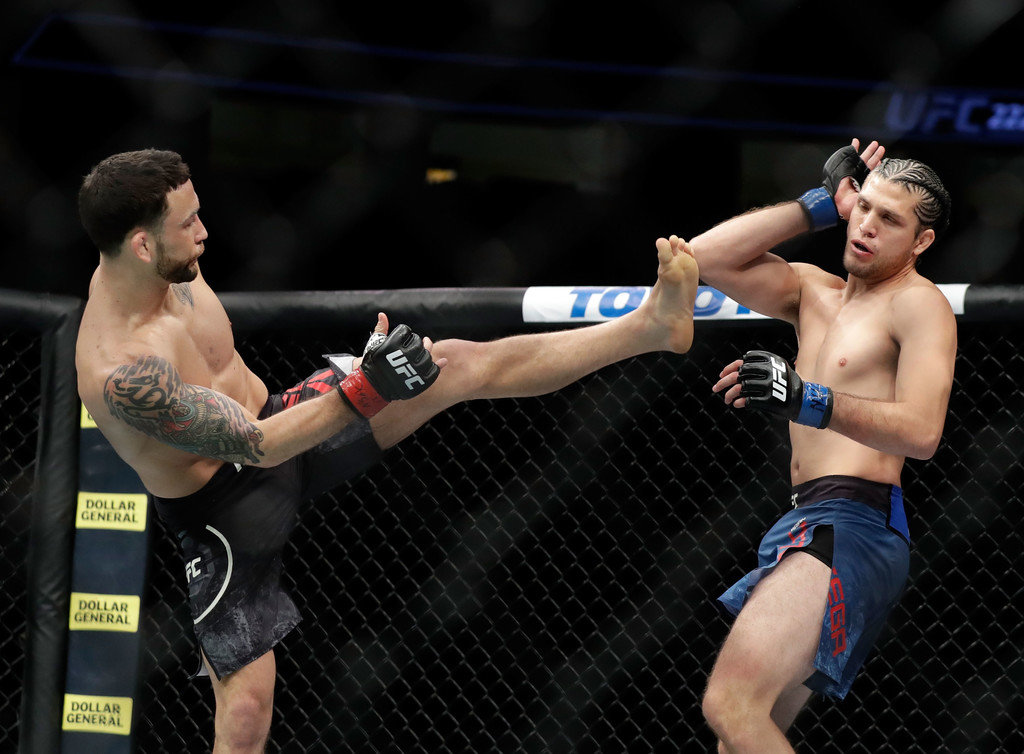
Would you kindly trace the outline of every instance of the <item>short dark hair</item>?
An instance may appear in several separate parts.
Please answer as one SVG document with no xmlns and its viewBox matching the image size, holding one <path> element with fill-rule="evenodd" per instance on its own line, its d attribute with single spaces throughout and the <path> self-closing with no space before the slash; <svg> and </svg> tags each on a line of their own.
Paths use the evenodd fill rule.
<svg viewBox="0 0 1024 754">
<path fill-rule="evenodd" d="M 152 227 L 162 220 L 168 210 L 167 194 L 190 180 L 190 168 L 175 151 L 145 149 L 112 155 L 98 163 L 83 180 L 78 197 L 80 219 L 87 233 L 100 252 L 115 257 L 126 235 L 135 227 Z"/>
<path fill-rule="evenodd" d="M 938 235 L 948 227 L 951 208 L 951 198 L 935 171 L 924 163 L 910 159 L 885 158 L 869 175 L 903 185 L 910 192 L 919 195 L 915 213 L 922 228 L 933 228 Z"/>
</svg>

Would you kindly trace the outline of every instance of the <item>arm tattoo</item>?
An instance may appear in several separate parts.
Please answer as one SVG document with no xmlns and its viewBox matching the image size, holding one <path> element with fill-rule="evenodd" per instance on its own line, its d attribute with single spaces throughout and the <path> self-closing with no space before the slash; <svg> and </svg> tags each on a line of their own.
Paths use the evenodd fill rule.
<svg viewBox="0 0 1024 754">
<path fill-rule="evenodd" d="M 262 431 L 247 419 L 238 403 L 211 389 L 185 383 L 173 365 L 163 358 L 151 356 L 140 358 L 132 364 L 119 366 L 107 379 L 104 392 L 106 405 L 113 416 L 149 436 L 188 452 L 229 462 L 246 462 L 257 463 L 264 454 L 260 447 L 264 437 Z"/>
<path fill-rule="evenodd" d="M 171 288 L 180 302 L 187 305 L 194 310 L 194 298 L 189 283 L 179 283 L 171 284 Z"/>
</svg>

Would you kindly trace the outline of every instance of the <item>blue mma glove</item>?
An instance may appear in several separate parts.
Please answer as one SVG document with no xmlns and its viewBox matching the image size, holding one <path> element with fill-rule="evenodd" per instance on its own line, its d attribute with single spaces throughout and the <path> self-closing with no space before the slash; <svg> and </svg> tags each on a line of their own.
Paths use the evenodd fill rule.
<svg viewBox="0 0 1024 754">
<path fill-rule="evenodd" d="M 814 383 L 803 381 L 795 371 L 778 355 L 766 351 L 755 350 L 746 352 L 737 376 L 742 386 L 740 397 L 746 398 L 749 407 L 768 412 L 806 426 L 822 429 L 827 427 L 833 411 L 834 395 L 830 388 Z"/>
<path fill-rule="evenodd" d="M 828 159 L 823 167 L 823 186 L 805 192 L 798 200 L 808 217 L 813 232 L 835 226 L 839 219 L 834 197 L 843 179 L 850 176 L 858 190 L 871 171 L 851 144 L 834 152 Z"/>
</svg>

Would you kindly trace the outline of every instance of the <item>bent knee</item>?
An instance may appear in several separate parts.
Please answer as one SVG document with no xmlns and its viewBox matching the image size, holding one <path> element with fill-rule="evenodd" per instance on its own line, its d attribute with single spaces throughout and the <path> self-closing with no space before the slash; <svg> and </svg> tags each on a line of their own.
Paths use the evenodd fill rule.
<svg viewBox="0 0 1024 754">
<path fill-rule="evenodd" d="M 718 752 L 745 751 L 759 751 L 764 745 L 765 725 L 776 727 L 770 718 L 771 706 L 769 700 L 752 695 L 748 684 L 712 678 L 702 701 L 702 712 L 707 725 L 719 739 Z"/>
<path fill-rule="evenodd" d="M 731 696 L 723 684 L 716 683 L 712 680 L 705 692 L 701 706 L 703 717 L 710 728 L 721 736 L 721 731 L 728 726 L 730 722 Z"/>
<path fill-rule="evenodd" d="M 233 695 L 218 707 L 216 717 L 217 739 L 228 745 L 232 749 L 242 750 L 257 749 L 268 738 L 273 712 L 272 695 L 245 692 Z"/>
<path fill-rule="evenodd" d="M 257 718 L 271 713 L 273 704 L 272 693 L 246 692 L 232 695 L 228 700 L 225 706 L 225 711 L 233 717 Z"/>
<path fill-rule="evenodd" d="M 717 680 L 712 676 L 702 701 L 702 713 L 707 724 L 719 737 L 728 740 L 738 735 L 759 712 L 767 714 L 766 710 L 760 711 L 756 701 L 747 693 L 744 685 Z"/>
</svg>

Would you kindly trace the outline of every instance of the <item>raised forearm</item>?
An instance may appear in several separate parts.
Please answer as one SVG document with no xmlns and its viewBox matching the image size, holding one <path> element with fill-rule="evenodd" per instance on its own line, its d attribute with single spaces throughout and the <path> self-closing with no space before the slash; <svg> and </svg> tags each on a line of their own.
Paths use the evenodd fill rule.
<svg viewBox="0 0 1024 754">
<path fill-rule="evenodd" d="M 701 271 L 701 278 L 713 286 L 718 276 L 741 270 L 773 248 L 809 230 L 809 225 L 805 213 L 797 202 L 793 201 L 751 211 L 732 218 L 691 239 L 690 243 Z"/>
<path fill-rule="evenodd" d="M 885 149 L 873 141 L 858 156 L 859 140 L 853 139 L 851 145 L 839 149 L 828 158 L 822 169 L 823 184 L 804 193 L 798 199 L 744 214 L 723 223 L 691 241 L 704 280 L 718 286 L 717 278 L 724 274 L 726 283 L 732 282 L 729 272 L 743 269 L 769 250 L 794 237 L 810 230 L 818 231 L 835 225 L 839 219 L 849 215 L 849 208 L 858 186 L 864 182 L 870 170 L 881 162 Z"/>
</svg>

